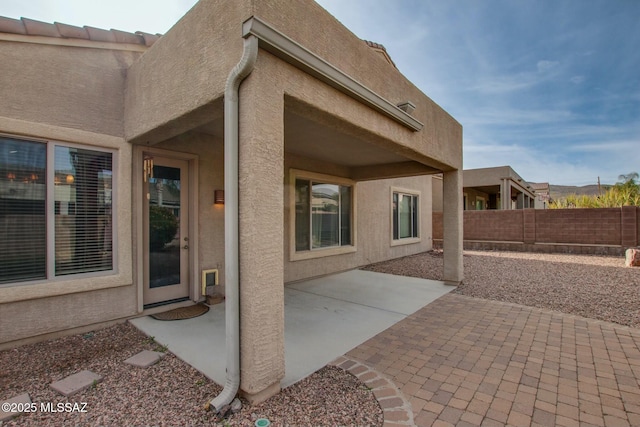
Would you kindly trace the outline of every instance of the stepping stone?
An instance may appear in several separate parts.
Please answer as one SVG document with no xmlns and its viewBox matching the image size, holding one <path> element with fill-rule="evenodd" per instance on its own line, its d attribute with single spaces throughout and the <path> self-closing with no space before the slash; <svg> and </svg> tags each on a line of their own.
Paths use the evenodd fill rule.
<svg viewBox="0 0 640 427">
<path fill-rule="evenodd" d="M 19 395 L 8 400 L 2 402 L 4 408 L 4 403 L 9 403 L 10 405 L 15 404 L 22 407 L 26 406 L 30 407 L 32 402 L 28 393 L 23 394 Z M 5 409 L 0 408 L 0 424 L 5 421 L 9 421 L 23 412 L 10 412 L 3 410 Z"/>
<path fill-rule="evenodd" d="M 145 368 L 150 366 L 158 362 L 166 353 L 144 350 L 143 351 L 125 360 L 124 362 L 131 365 Z"/>
<path fill-rule="evenodd" d="M 97 383 L 102 381 L 102 377 L 99 375 L 87 370 L 85 370 L 69 376 L 59 381 L 52 383 L 50 386 L 56 391 L 67 397 L 86 389 Z"/>
</svg>

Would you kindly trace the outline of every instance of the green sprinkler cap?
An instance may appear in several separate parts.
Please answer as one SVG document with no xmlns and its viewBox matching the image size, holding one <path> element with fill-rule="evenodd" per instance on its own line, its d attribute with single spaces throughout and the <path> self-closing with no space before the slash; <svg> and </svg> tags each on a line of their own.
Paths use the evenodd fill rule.
<svg viewBox="0 0 640 427">
<path fill-rule="evenodd" d="M 255 421 L 255 426 L 258 427 L 266 427 L 271 425 L 269 424 L 271 424 L 269 420 L 265 418 L 260 418 Z"/>
</svg>

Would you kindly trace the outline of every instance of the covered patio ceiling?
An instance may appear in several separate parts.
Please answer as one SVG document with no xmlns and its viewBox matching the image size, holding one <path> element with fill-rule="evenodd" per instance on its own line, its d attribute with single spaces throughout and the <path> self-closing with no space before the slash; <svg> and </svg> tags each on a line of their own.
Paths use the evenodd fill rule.
<svg viewBox="0 0 640 427">
<path fill-rule="evenodd" d="M 348 171 L 346 177 L 356 180 L 366 180 L 432 174 L 440 172 L 436 161 L 404 147 L 396 142 L 388 140 L 368 130 L 318 109 L 302 101 L 289 97 L 285 97 L 285 151 L 289 154 L 343 167 Z M 380 120 L 388 120 L 382 116 Z"/>
<path fill-rule="evenodd" d="M 442 172 L 438 168 L 437 161 L 403 148 L 373 133 L 301 103 L 288 100 L 285 104 L 284 120 L 285 132 L 285 152 L 290 155 L 311 160 L 315 162 L 341 166 L 345 171 L 345 177 L 357 180 L 368 180 L 386 178 L 433 174 Z M 193 130 L 223 138 L 223 104 L 216 101 L 209 110 L 208 116 L 214 119 L 205 124 L 198 126 Z"/>
<path fill-rule="evenodd" d="M 501 186 L 500 185 L 496 185 L 494 186 L 472 186 L 468 187 L 480 192 L 488 194 L 500 194 L 501 190 Z"/>
</svg>

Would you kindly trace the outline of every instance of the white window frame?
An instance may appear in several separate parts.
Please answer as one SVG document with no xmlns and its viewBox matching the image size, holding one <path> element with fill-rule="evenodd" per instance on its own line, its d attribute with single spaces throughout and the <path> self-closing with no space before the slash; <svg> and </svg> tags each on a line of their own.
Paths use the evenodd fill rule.
<svg viewBox="0 0 640 427">
<path fill-rule="evenodd" d="M 60 141 L 40 138 L 23 137 L 6 134 L 0 134 L 0 136 L 32 143 L 41 143 L 46 145 L 46 192 L 45 207 L 46 241 L 45 278 L 33 280 L 10 282 L 0 284 L 0 289 L 33 285 L 55 282 L 67 282 L 105 276 L 118 275 L 118 243 L 117 239 L 118 233 L 118 201 L 117 190 L 119 181 L 118 158 L 118 150 L 114 148 L 71 142 Z M 111 154 L 112 168 L 112 192 L 111 196 L 112 234 L 112 268 L 108 270 L 55 276 L 55 151 L 55 147 L 62 147 L 96 151 Z M 54 294 L 61 294 L 73 292 L 69 290 Z M 33 297 L 37 296 L 40 292 L 34 292 Z"/>
<path fill-rule="evenodd" d="M 357 193 L 356 182 L 346 178 L 294 169 L 290 169 L 289 178 L 289 253 L 290 261 L 297 261 L 324 257 L 352 253 L 357 252 L 357 205 L 356 207 Z M 351 244 L 349 245 L 310 249 L 303 251 L 296 251 L 296 216 L 295 212 L 296 190 L 295 185 L 297 179 L 313 181 L 319 181 L 324 183 L 351 187 Z"/>
<path fill-rule="evenodd" d="M 422 212 L 421 192 L 417 190 L 395 187 L 391 187 L 390 190 L 390 238 L 391 246 L 395 246 L 411 244 L 415 244 L 422 241 L 422 229 L 423 229 L 421 212 Z M 411 237 L 394 239 L 394 211 L 393 206 L 394 194 L 412 196 L 417 197 L 418 215 L 417 221 L 418 227 L 418 233 L 417 237 Z"/>
</svg>

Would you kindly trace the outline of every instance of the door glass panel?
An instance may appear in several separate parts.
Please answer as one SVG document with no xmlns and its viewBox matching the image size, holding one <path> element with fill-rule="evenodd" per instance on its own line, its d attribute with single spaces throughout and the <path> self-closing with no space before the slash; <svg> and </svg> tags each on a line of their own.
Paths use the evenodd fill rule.
<svg viewBox="0 0 640 427">
<path fill-rule="evenodd" d="M 149 288 L 156 288 L 180 283 L 180 247 L 181 239 L 179 231 L 180 227 L 180 195 L 181 191 L 180 174 L 180 168 L 153 165 L 153 177 L 149 179 Z"/>
</svg>

